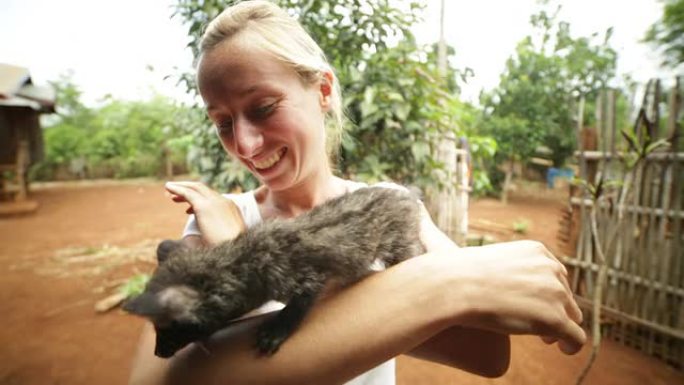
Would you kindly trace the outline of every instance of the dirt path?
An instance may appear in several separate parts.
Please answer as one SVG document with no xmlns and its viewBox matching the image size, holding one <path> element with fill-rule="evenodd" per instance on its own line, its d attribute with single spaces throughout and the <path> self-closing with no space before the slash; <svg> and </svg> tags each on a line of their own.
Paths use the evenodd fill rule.
<svg viewBox="0 0 684 385">
<path fill-rule="evenodd" d="M 133 184 L 71 185 L 40 189 L 32 195 L 42 205 L 36 215 L 0 219 L 0 337 L 0 384 L 70 384 L 122 384 L 126 382 L 130 360 L 143 322 L 116 310 L 100 316 L 93 312 L 94 303 L 107 295 L 120 280 L 138 271 L 152 271 L 153 265 L 148 260 L 158 239 L 177 237 L 185 219 L 182 209 L 164 199 L 161 183 L 139 181 Z M 533 337 L 516 337 L 513 341 L 513 360 L 510 372 L 500 380 L 480 379 L 455 370 L 401 356 L 398 366 L 399 384 L 571 384 L 586 358 L 588 348 L 577 356 L 567 357 Z M 684 384 L 684 375 L 636 351 L 607 342 L 589 379 L 588 384 Z M 509 226 L 523 217 L 530 221 L 528 237 L 541 239 L 553 248 L 559 201 L 515 198 L 505 210 L 497 201 L 478 201 L 473 206 L 471 220 L 483 219 Z M 498 234 L 503 239 L 515 236 L 512 231 Z"/>
</svg>

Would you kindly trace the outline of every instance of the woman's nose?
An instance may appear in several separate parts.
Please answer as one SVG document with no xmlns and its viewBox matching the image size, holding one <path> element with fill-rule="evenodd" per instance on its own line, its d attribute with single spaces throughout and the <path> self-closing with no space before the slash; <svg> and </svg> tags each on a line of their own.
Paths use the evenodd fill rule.
<svg viewBox="0 0 684 385">
<path fill-rule="evenodd" d="M 234 128 L 233 126 L 236 150 L 239 156 L 247 158 L 250 158 L 254 155 L 259 153 L 263 145 L 263 136 L 260 129 L 245 119 L 240 119 L 234 122 Z"/>
</svg>

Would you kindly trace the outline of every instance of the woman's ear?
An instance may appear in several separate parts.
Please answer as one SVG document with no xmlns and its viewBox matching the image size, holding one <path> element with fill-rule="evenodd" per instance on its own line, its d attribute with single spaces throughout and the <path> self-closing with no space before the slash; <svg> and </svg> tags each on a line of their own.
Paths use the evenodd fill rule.
<svg viewBox="0 0 684 385">
<path fill-rule="evenodd" d="M 328 112 L 330 109 L 332 104 L 333 90 L 333 86 L 335 79 L 333 73 L 330 71 L 323 71 L 320 81 L 320 103 L 321 107 L 324 112 Z"/>
</svg>

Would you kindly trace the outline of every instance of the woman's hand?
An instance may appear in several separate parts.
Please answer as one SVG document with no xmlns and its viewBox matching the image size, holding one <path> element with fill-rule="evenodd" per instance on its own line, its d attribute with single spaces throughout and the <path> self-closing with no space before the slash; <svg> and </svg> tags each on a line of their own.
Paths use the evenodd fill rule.
<svg viewBox="0 0 684 385">
<path fill-rule="evenodd" d="M 196 220 L 204 242 L 208 246 L 216 245 L 224 241 L 234 238 L 246 228 L 241 214 L 236 204 L 200 182 L 167 182 L 165 188 L 170 194 L 173 201 L 178 203 L 185 202 L 191 206 L 185 211 L 189 214 L 195 214 Z"/>
<path fill-rule="evenodd" d="M 579 351 L 586 340 L 586 334 L 580 326 L 582 314 L 574 299 L 567 280 L 567 270 L 541 243 L 532 241 L 517 241 L 486 246 L 455 249 L 448 253 L 439 252 L 451 266 L 449 269 L 459 269 L 454 276 L 457 280 L 452 287 L 463 292 L 457 293 L 448 293 L 450 298 L 464 301 L 465 312 L 457 322 L 465 326 L 485 329 L 506 334 L 538 334 L 547 343 L 558 341 L 560 350 L 567 354 L 573 354 Z"/>
</svg>

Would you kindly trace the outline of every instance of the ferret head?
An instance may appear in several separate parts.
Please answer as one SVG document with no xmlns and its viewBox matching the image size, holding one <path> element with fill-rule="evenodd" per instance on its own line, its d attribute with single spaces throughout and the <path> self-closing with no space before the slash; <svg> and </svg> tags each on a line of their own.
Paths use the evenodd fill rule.
<svg viewBox="0 0 684 385">
<path fill-rule="evenodd" d="M 192 342 L 206 339 L 226 324 L 227 320 L 234 318 L 244 313 L 238 285 L 234 285 L 228 274 L 222 273 L 218 282 L 217 273 L 202 263 L 195 250 L 186 249 L 178 245 L 175 249 L 168 249 L 169 244 L 158 247 L 158 257 L 159 265 L 142 294 L 126 302 L 123 307 L 125 311 L 148 318 L 155 325 L 156 335 L 155 355 L 165 358 L 173 356 L 176 352 Z M 219 287 L 220 295 L 216 295 Z"/>
<path fill-rule="evenodd" d="M 150 290 L 149 284 L 147 289 L 140 295 L 127 302 L 123 308 L 128 312 L 148 318 L 154 324 L 157 336 L 156 341 L 155 354 L 160 357 L 167 358 L 172 356 L 179 350 L 194 341 L 206 338 L 212 332 L 206 331 L 197 315 L 197 311 L 199 304 L 199 293 L 193 289 L 186 286 L 173 286 L 164 288 L 158 291 Z"/>
</svg>

